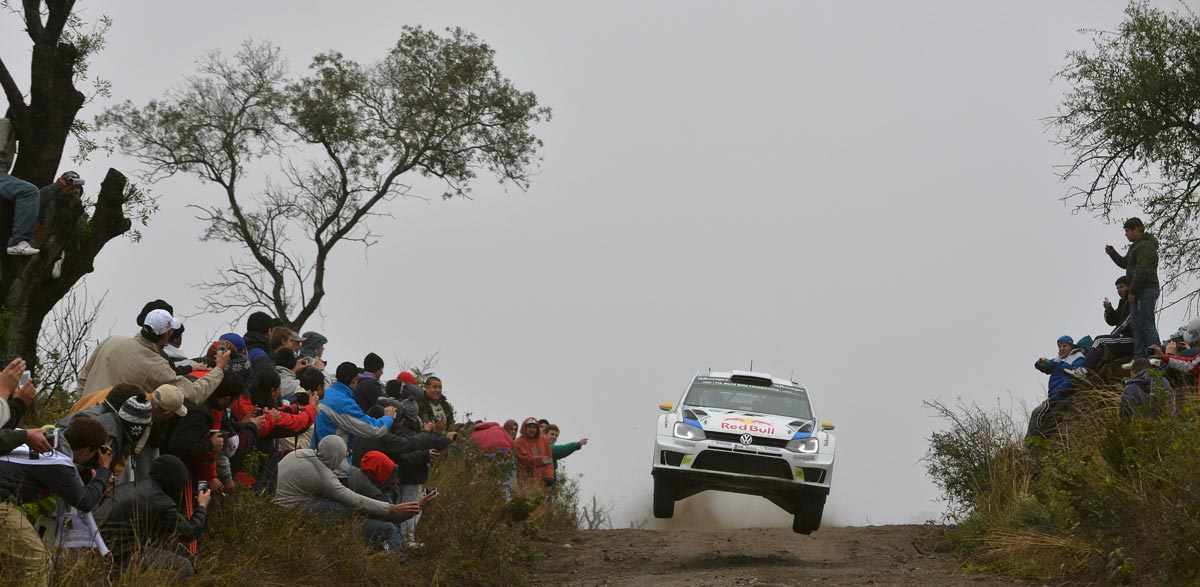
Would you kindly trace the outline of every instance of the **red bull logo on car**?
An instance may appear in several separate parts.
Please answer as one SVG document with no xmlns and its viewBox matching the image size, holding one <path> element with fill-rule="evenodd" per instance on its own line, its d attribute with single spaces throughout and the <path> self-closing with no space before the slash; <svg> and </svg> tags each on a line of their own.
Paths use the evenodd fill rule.
<svg viewBox="0 0 1200 587">
<path fill-rule="evenodd" d="M 720 429 L 734 431 L 772 435 L 776 433 L 775 427 L 771 422 L 751 417 L 731 417 L 722 421 L 720 425 Z"/>
</svg>

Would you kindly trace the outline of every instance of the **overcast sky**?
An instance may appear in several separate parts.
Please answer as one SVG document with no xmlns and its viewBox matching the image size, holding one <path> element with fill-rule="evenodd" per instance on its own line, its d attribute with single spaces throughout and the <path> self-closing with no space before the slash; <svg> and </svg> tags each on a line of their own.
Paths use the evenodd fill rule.
<svg viewBox="0 0 1200 587">
<path fill-rule="evenodd" d="M 144 104 L 193 71 L 195 59 L 215 48 L 231 53 L 249 36 L 276 42 L 298 72 L 316 52 L 334 49 L 364 63 L 383 56 L 404 24 L 465 27 L 493 46 L 502 72 L 555 110 L 553 121 L 536 129 L 545 142 L 542 170 L 527 193 L 506 190 L 487 177 L 475 183 L 474 200 L 404 200 L 386 207 L 395 219 L 375 223 L 384 238 L 367 252 L 353 244 L 337 249 L 322 314 L 303 327 L 329 336 L 328 358 L 358 361 L 370 350 L 382 355 L 394 377 L 397 357 L 416 360 L 438 350 L 447 396 L 461 411 L 494 420 L 538 415 L 560 424 L 567 440 L 589 436 L 591 445 L 565 462 L 569 472 L 583 475 L 584 492 L 613 505 L 618 526 L 649 517 L 653 431 L 659 401 L 677 401 L 696 370 L 755 367 L 808 384 L 819 416 L 837 423 L 838 459 L 826 521 L 841 524 L 925 522 L 943 510 L 921 461 L 929 434 L 942 425 L 921 402 L 954 398 L 1021 411 L 1045 398 L 1045 376 L 1031 368 L 1035 358 L 1052 354 L 1057 336 L 1106 333 L 1100 304 L 1121 271 L 1103 255 L 1104 244 L 1124 245 L 1121 228 L 1069 210 L 1053 168 L 1068 159 L 1044 128 L 1064 90 L 1053 78 L 1070 50 L 1089 46 L 1080 28 L 1114 29 L 1126 4 L 1118 0 L 975 2 L 911 0 L 907 2 L 355 2 L 80 3 L 86 19 L 108 13 L 115 25 L 90 71 L 112 82 L 114 97 Z M 214 188 L 181 176 L 158 185 L 162 208 L 137 244 L 117 239 L 104 250 L 88 283 L 92 295 L 109 292 L 98 336 L 132 333 L 141 303 L 161 296 L 185 314 L 198 311 L 194 286 L 228 264 L 233 248 L 198 242 L 203 227 L 184 206 L 221 201 Z M 713 514 L 724 524 L 789 523 L 787 515 L 758 497 L 723 498 Z M 0 55 L 26 80 L 28 42 L 15 15 L 0 19 Z M 217 315 L 188 318 L 187 351 L 199 353 L 205 335 L 227 331 Z M 99 153 L 79 169 L 95 186 L 109 165 L 133 174 L 136 162 Z M 1172 332 L 1184 316 L 1175 309 L 1163 315 L 1159 330 Z"/>
</svg>

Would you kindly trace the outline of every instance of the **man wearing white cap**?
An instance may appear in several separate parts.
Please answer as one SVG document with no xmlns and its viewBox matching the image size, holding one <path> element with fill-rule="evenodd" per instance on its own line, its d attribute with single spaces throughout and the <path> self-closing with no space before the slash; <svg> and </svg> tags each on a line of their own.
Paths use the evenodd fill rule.
<svg viewBox="0 0 1200 587">
<path fill-rule="evenodd" d="M 218 351 L 216 355 L 216 367 L 204 377 L 193 382 L 177 374 L 160 352 L 167 343 L 174 329 L 182 324 L 167 311 L 160 308 L 149 312 L 140 331 L 132 337 L 112 336 L 101 343 L 93 352 L 82 368 L 78 380 L 79 388 L 84 395 L 122 383 L 132 384 L 144 390 L 156 389 L 163 384 L 169 384 L 179 388 L 187 402 L 196 405 L 203 403 L 222 380 L 224 367 L 229 363 L 229 351 Z"/>
</svg>

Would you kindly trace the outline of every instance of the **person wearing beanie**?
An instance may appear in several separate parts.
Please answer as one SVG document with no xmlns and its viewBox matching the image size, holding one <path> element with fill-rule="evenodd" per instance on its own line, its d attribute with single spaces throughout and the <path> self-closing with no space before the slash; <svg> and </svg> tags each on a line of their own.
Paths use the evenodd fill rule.
<svg viewBox="0 0 1200 587">
<path fill-rule="evenodd" d="M 1043 358 L 1036 361 L 1034 367 L 1040 371 L 1049 375 L 1048 398 L 1031 412 L 1027 438 L 1034 437 L 1048 438 L 1057 428 L 1062 416 L 1070 407 L 1069 400 L 1076 390 L 1076 381 L 1066 370 L 1081 368 L 1085 358 L 1083 351 L 1075 346 L 1074 340 L 1069 336 L 1064 335 L 1057 339 L 1058 355 L 1054 358 Z"/>
<path fill-rule="evenodd" d="M 198 493 L 191 517 L 186 514 L 190 504 L 184 502 L 189 493 L 187 468 L 179 458 L 165 454 L 152 461 L 149 478 L 137 483 L 120 485 L 107 495 L 97 511 L 96 517 L 102 537 L 111 551 L 114 575 L 118 575 L 128 569 L 138 552 L 142 570 L 160 570 L 173 573 L 182 578 L 190 577 L 195 573 L 190 559 L 181 554 L 172 546 L 196 540 L 200 537 L 206 524 L 206 510 L 211 498 L 211 489 Z"/>
<path fill-rule="evenodd" d="M 183 325 L 166 310 L 154 309 L 147 313 L 140 331 L 132 337 L 112 336 L 99 344 L 82 367 L 78 376 L 78 388 L 86 395 L 123 383 L 133 385 L 144 391 L 152 390 L 163 384 L 170 384 L 179 388 L 192 405 L 202 404 L 222 380 L 229 357 L 229 352 L 217 352 L 215 359 L 215 368 L 202 378 L 194 381 L 176 373 L 170 362 L 160 353 L 171 337 L 173 330 Z"/>
<path fill-rule="evenodd" d="M 554 469 L 552 453 L 548 439 L 540 433 L 540 428 L 537 418 L 530 417 L 523 421 L 520 435 L 514 442 L 514 454 L 516 458 L 517 480 L 519 484 L 545 491 L 554 484 Z"/>
<path fill-rule="evenodd" d="M 109 391 L 99 404 L 70 414 L 57 423 L 58 428 L 65 428 L 76 419 L 83 417 L 91 418 L 101 424 L 108 436 L 107 444 L 112 450 L 112 477 L 117 484 L 136 480 L 135 471 L 130 468 L 131 463 L 130 459 L 139 443 L 148 438 L 152 421 L 152 406 L 142 391 L 132 385 L 122 384 Z M 94 460 L 86 464 L 94 466 Z"/>
<path fill-rule="evenodd" d="M 261 370 L 273 371 L 275 366 L 270 346 L 270 338 L 273 328 L 274 318 L 265 312 L 257 311 L 250 314 L 247 319 L 247 330 L 243 337 L 246 348 L 246 353 L 250 366 L 250 373 L 245 378 L 248 386 L 253 384 L 254 374 Z"/>
<path fill-rule="evenodd" d="M 325 389 L 324 396 L 321 400 L 312 436 L 313 447 L 317 447 L 326 436 L 337 435 L 352 447 L 354 437 L 377 437 L 386 434 L 394 421 L 397 408 L 389 406 L 385 410 L 385 415 L 380 418 L 369 417 L 355 400 L 354 389 L 359 377 L 359 368 L 351 362 L 342 362 L 337 368 L 335 373 L 336 381 Z"/>
<path fill-rule="evenodd" d="M 380 383 L 384 368 L 383 359 L 373 352 L 364 357 L 363 370 L 359 373 L 354 395 L 355 401 L 363 412 L 369 410 L 383 393 L 382 387 Z"/>
<path fill-rule="evenodd" d="M 415 375 L 411 371 L 405 370 L 400 372 L 396 378 L 396 380 L 403 384 L 419 385 L 419 382 Z"/>
</svg>

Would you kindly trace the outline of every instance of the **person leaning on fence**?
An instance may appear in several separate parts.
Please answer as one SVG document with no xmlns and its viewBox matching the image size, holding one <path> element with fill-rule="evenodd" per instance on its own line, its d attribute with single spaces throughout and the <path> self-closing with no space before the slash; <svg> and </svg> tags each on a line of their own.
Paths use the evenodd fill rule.
<svg viewBox="0 0 1200 587">
<path fill-rule="evenodd" d="M 1048 398 L 1032 411 L 1026 438 L 1035 437 L 1047 438 L 1056 430 L 1062 416 L 1070 407 L 1069 400 L 1076 390 L 1075 381 L 1065 370 L 1081 367 L 1084 359 L 1083 351 L 1075 347 L 1073 338 L 1063 335 L 1057 340 L 1058 354 L 1056 358 L 1045 358 L 1037 360 L 1034 366 L 1040 371 L 1049 375 Z"/>
</svg>

